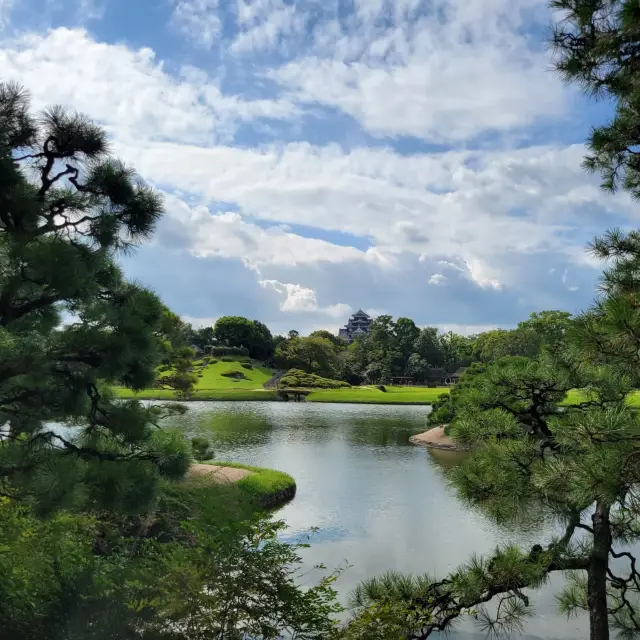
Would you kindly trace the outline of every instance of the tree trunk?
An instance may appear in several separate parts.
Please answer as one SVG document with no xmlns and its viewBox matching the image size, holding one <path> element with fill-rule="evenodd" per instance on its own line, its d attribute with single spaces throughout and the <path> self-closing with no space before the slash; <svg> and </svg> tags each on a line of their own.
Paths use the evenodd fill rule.
<svg viewBox="0 0 640 640">
<path fill-rule="evenodd" d="M 592 516 L 593 530 L 593 547 L 588 570 L 588 593 L 587 597 L 589 609 L 590 627 L 590 640 L 609 640 L 609 632 L 607 596 L 607 575 L 610 541 L 609 518 L 609 507 L 598 501 L 595 511 Z"/>
</svg>

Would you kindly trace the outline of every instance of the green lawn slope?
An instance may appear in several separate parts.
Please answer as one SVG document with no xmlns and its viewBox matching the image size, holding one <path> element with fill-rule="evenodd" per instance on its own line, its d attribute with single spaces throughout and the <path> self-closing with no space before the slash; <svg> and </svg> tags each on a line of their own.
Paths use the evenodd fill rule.
<svg viewBox="0 0 640 640">
<path fill-rule="evenodd" d="M 246 364 L 246 360 L 241 360 L 226 362 L 220 360 L 205 367 L 199 372 L 202 376 L 197 379 L 196 390 L 221 390 L 254 389 L 263 388 L 264 383 L 273 375 L 273 371 L 265 367 L 254 364 L 252 369 L 246 369 L 241 365 Z M 225 371 L 234 370 L 244 373 L 245 379 L 236 380 L 222 375 Z"/>
<path fill-rule="evenodd" d="M 449 388 L 401 387 L 387 386 L 385 393 L 376 387 L 357 387 L 342 389 L 325 389 L 312 391 L 305 399 L 310 402 L 341 403 L 384 404 L 431 404 L 435 402 L 440 394 L 449 392 Z"/>
<path fill-rule="evenodd" d="M 261 365 L 253 364 L 251 369 L 245 368 L 241 365 L 248 363 L 246 357 L 229 361 L 218 361 L 200 368 L 198 360 L 194 368 L 198 376 L 192 400 L 214 400 L 218 401 L 233 400 L 243 401 L 260 400 L 277 400 L 276 390 L 265 390 L 263 384 L 272 377 L 274 371 Z M 137 393 L 125 388 L 116 388 L 116 392 L 119 397 L 126 398 L 169 400 L 175 399 L 175 392 L 169 390 L 147 389 Z M 230 370 L 242 372 L 244 379 L 236 379 L 221 375 Z"/>
</svg>

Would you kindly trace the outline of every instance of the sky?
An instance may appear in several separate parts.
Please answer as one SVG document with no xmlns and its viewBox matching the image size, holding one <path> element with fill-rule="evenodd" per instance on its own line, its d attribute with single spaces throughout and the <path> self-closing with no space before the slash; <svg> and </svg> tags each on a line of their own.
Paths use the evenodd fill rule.
<svg viewBox="0 0 640 640">
<path fill-rule="evenodd" d="M 553 17 L 543 0 L 103 0 L 0 0 L 0 80 L 16 80 L 30 90 L 35 108 L 61 103 L 86 114 L 107 128 L 113 151 L 165 195 L 166 212 L 152 241 L 121 261 L 128 276 L 155 290 L 173 310 L 198 327 L 225 315 L 242 315 L 263 321 L 276 333 L 326 328 L 335 332 L 355 309 L 413 318 L 416 323 L 468 334 L 496 327 L 509 327 L 543 309 L 583 310 L 592 302 L 602 267 L 584 250 L 587 243 L 610 227 L 636 227 L 639 207 L 625 194 L 608 195 L 600 191 L 598 176 L 587 175 L 580 166 L 590 128 L 606 122 L 612 105 L 595 102 L 562 83 L 553 70 L 546 40 Z"/>
</svg>

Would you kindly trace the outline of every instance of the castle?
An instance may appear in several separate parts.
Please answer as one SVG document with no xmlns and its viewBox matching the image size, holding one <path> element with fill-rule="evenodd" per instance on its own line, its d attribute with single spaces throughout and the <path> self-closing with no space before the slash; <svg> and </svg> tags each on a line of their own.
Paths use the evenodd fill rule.
<svg viewBox="0 0 640 640">
<path fill-rule="evenodd" d="M 368 333 L 370 326 L 373 321 L 371 317 L 362 310 L 359 310 L 349 318 L 347 325 L 339 330 L 339 337 L 350 343 L 355 339 Z"/>
</svg>

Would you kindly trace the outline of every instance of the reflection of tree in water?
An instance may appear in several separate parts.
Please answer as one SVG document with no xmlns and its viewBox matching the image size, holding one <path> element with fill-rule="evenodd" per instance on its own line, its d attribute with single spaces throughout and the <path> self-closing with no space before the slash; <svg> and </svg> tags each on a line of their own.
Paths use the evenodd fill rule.
<svg viewBox="0 0 640 640">
<path fill-rule="evenodd" d="M 350 443 L 361 445 L 387 446 L 391 445 L 400 446 L 408 446 L 410 437 L 416 433 L 416 429 L 412 420 L 402 420 L 395 417 L 391 418 L 377 417 L 370 417 L 365 419 L 353 419 L 349 421 L 348 425 L 347 437 Z"/>
<path fill-rule="evenodd" d="M 269 440 L 269 436 L 275 425 L 263 414 L 256 412 L 231 410 L 223 411 L 218 409 L 211 411 L 191 410 L 184 416 L 170 422 L 171 426 L 180 426 L 188 437 L 198 436 L 207 438 L 212 444 L 215 455 L 219 453 L 221 447 L 225 449 L 238 445 L 247 445 L 266 444 Z"/>
<path fill-rule="evenodd" d="M 465 507 L 474 511 L 497 527 L 501 535 L 509 538 L 536 535 L 546 531 L 550 531 L 551 525 L 551 519 L 545 516 L 546 510 L 540 505 L 532 501 L 526 509 L 522 510 L 517 518 L 508 522 L 494 519 L 481 505 L 465 504 Z M 432 465 L 444 478 L 452 497 L 457 497 L 455 489 L 449 485 L 448 475 L 450 471 L 467 460 L 473 454 L 465 452 L 439 450 L 430 448 L 428 452 L 428 460 Z"/>
</svg>

